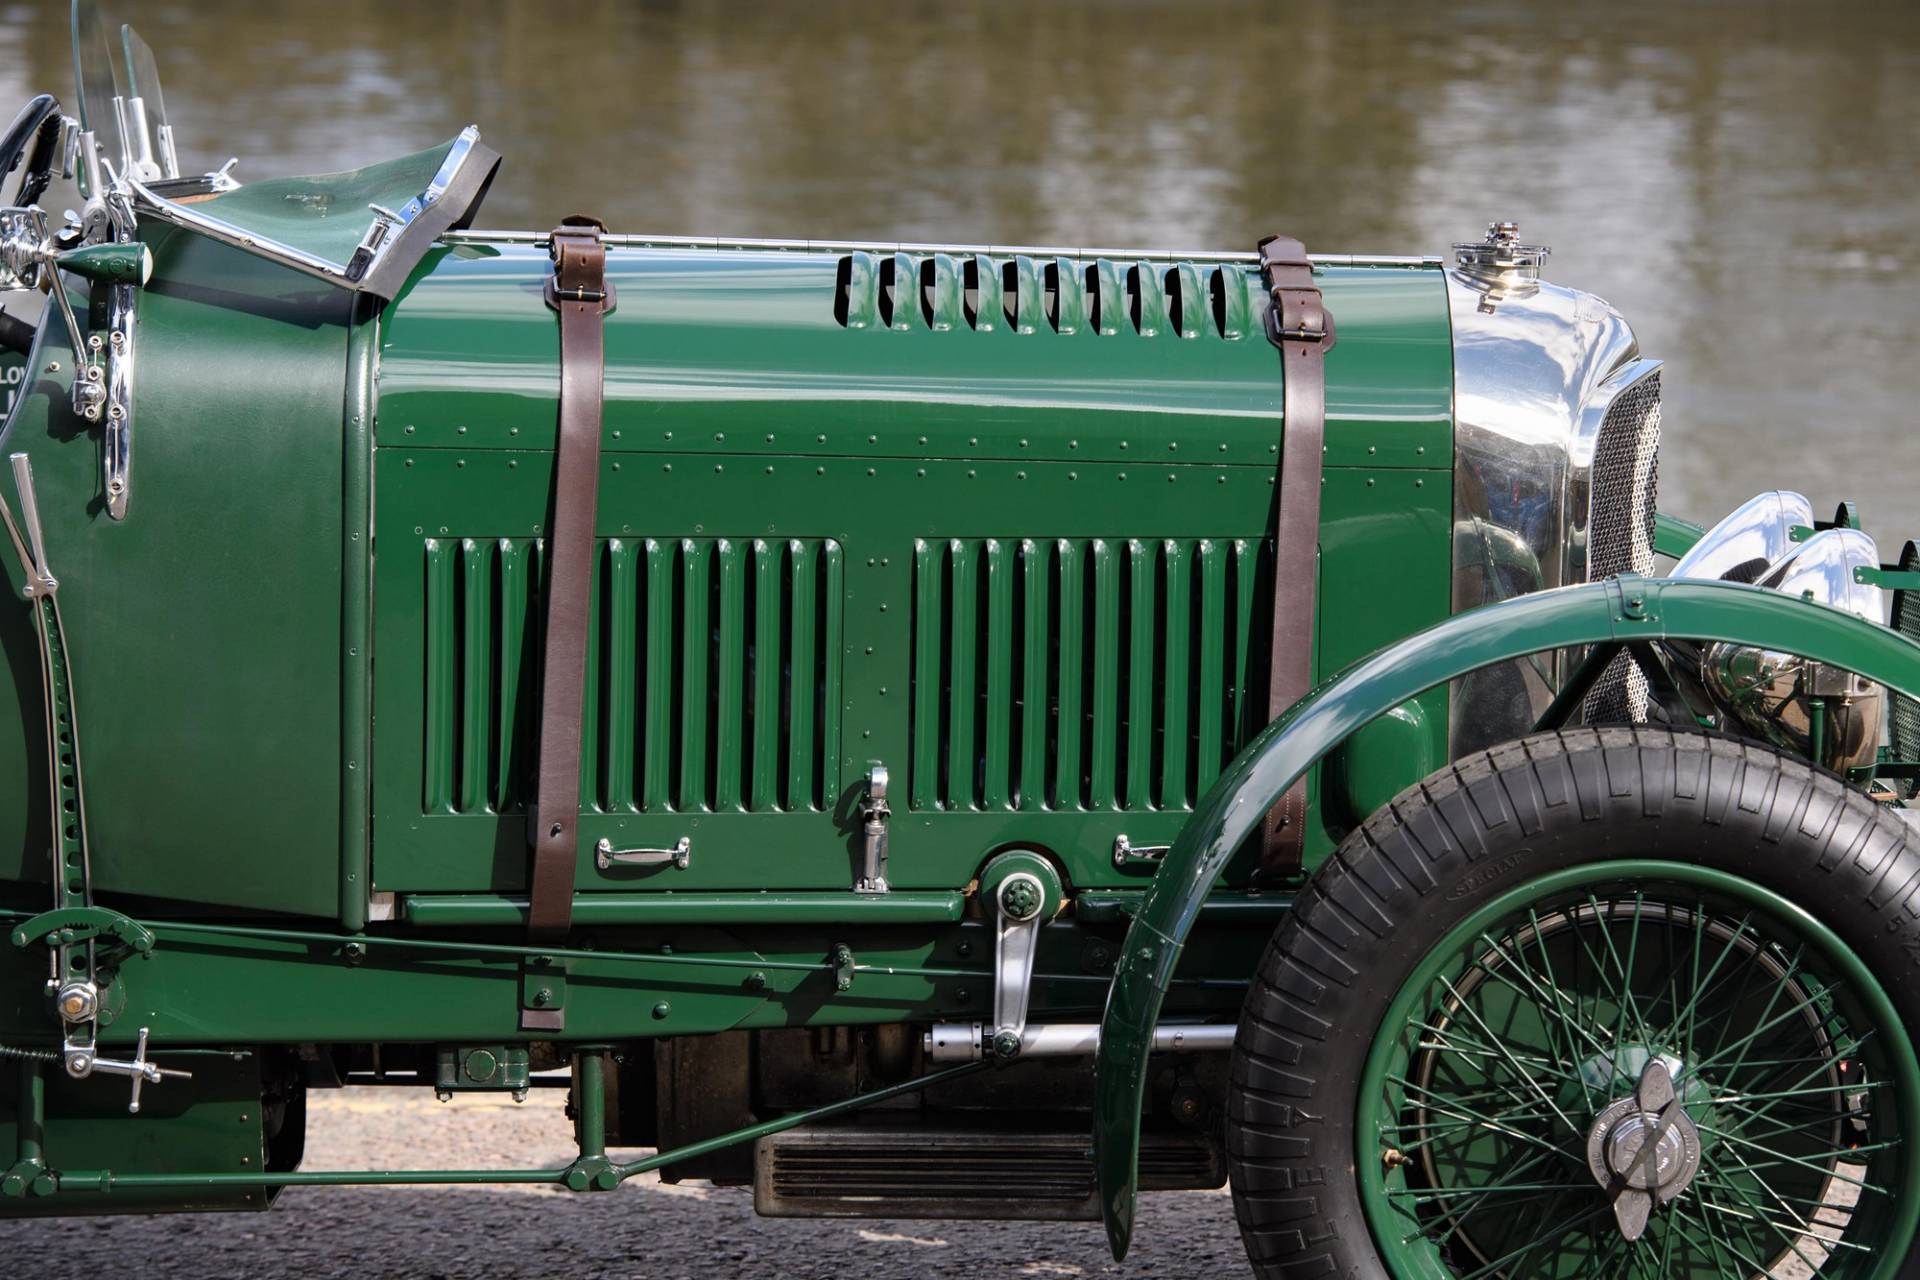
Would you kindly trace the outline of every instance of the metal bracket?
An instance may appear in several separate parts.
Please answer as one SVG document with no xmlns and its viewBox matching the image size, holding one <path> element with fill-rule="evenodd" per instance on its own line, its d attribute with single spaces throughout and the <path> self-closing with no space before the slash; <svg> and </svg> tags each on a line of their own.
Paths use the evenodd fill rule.
<svg viewBox="0 0 1920 1280">
<path fill-rule="evenodd" d="M 680 870 L 688 869 L 690 862 L 690 837 L 682 835 L 672 848 L 651 848 L 615 849 L 610 838 L 602 838 L 595 844 L 595 859 L 597 868 L 604 871 L 616 866 L 660 866 L 670 864 Z"/>
<path fill-rule="evenodd" d="M 135 1055 L 130 1062 L 97 1057 L 94 1052 L 95 1042 L 90 1010 L 87 1020 L 68 1033 L 63 1043 L 64 1065 L 69 1076 L 80 1079 L 96 1074 L 119 1075 L 131 1078 L 128 1113 L 137 1115 L 141 1108 L 140 1098 L 143 1084 L 158 1083 L 167 1078 L 191 1079 L 191 1072 L 161 1068 L 147 1061 L 149 1027 L 139 1028 Z"/>
<path fill-rule="evenodd" d="M 104 420 L 102 440 L 102 473 L 105 507 L 110 519 L 125 520 L 130 501 L 133 410 L 133 382 L 135 363 L 135 334 L 137 321 L 136 286 L 124 284 L 111 285 L 108 300 L 109 319 L 105 369 Z"/>
<path fill-rule="evenodd" d="M 848 944 L 836 943 L 833 948 L 831 957 L 834 968 L 836 991 L 843 992 L 850 990 L 854 980 L 856 961 L 854 953 Z"/>
<path fill-rule="evenodd" d="M 1117 869 L 1157 868 L 1170 849 L 1170 845 L 1137 846 L 1132 844 L 1128 836 L 1123 833 L 1115 837 L 1112 854 L 1114 864 Z"/>
<path fill-rule="evenodd" d="M 1027 1020 L 1029 998 L 1046 889 L 1038 877 L 1029 871 L 1014 871 L 1001 881 L 995 894 L 996 932 L 992 1054 L 997 1058 L 1010 1059 L 1019 1056 Z"/>
<path fill-rule="evenodd" d="M 115 911 L 100 907 L 73 907 L 44 912 L 23 922 L 12 931 L 11 940 L 15 946 L 23 948 L 43 939 L 56 946 L 68 946 L 105 937 L 112 938 L 129 950 L 142 954 L 151 953 L 155 942 L 153 933 L 135 921 Z"/>
<path fill-rule="evenodd" d="M 520 1015 L 520 1029 L 524 1031 L 564 1031 L 568 968 L 567 962 L 548 955 L 533 955 L 523 960 L 521 972 Z"/>
<path fill-rule="evenodd" d="M 887 799 L 889 780 L 888 770 L 884 764 L 874 761 L 869 771 L 861 814 L 865 819 L 862 870 L 853 887 L 855 894 L 883 894 L 889 891 L 887 875 L 890 809 Z"/>
<path fill-rule="evenodd" d="M 102 462 L 105 509 L 113 520 L 125 519 L 129 497 L 137 293 L 152 268 L 151 251 L 132 240 L 134 223 L 124 200 L 102 200 L 103 217 L 96 229 L 100 241 L 62 250 L 49 229 L 44 212 L 36 208 L 0 210 L 0 288 L 47 286 L 64 324 L 75 357 L 70 395 L 72 412 L 87 423 L 103 425 Z M 107 290 L 106 334 L 96 331 L 83 337 L 62 272 L 71 271 Z"/>
<path fill-rule="evenodd" d="M 368 206 L 375 217 L 347 262 L 344 272 L 347 281 L 358 281 L 363 278 L 388 245 L 417 218 L 443 198 L 479 139 L 478 129 L 469 124 L 457 137 L 424 191 L 406 201 L 398 211 L 374 203 Z"/>
</svg>

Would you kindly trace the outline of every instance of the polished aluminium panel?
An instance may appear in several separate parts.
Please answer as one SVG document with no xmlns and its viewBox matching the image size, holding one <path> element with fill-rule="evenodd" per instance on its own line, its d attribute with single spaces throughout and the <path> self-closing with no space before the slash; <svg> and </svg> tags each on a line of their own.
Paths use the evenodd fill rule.
<svg viewBox="0 0 1920 1280">
<path fill-rule="evenodd" d="M 1493 601 L 1585 580 L 1594 454 L 1607 413 L 1617 399 L 1659 372 L 1660 362 L 1640 358 L 1636 338 L 1621 315 L 1599 297 L 1539 280 L 1539 252 L 1495 255 L 1470 245 L 1446 276 L 1455 358 L 1455 499 L 1453 609 L 1456 613 Z M 1488 669 L 1454 684 L 1449 747 L 1453 756 L 1527 733 L 1547 706 L 1558 683 L 1556 663 L 1548 656 Z"/>
</svg>

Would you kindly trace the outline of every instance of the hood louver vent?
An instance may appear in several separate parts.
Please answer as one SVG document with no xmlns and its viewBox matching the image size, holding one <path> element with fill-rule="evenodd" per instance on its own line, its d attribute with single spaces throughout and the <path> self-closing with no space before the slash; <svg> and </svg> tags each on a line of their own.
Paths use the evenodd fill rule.
<svg viewBox="0 0 1920 1280">
<path fill-rule="evenodd" d="M 588 666 L 582 771 L 587 805 L 606 813 L 820 810 L 838 792 L 840 606 L 842 569 L 840 544 L 822 540 L 614 538 L 600 543 Z M 532 539 L 428 539 L 426 553 L 426 658 L 425 812 L 438 814 L 521 813 L 532 795 L 538 727 L 539 626 L 544 544 Z"/>
<path fill-rule="evenodd" d="M 1139 810 L 1188 808 L 1265 717 L 1263 626 L 1271 578 L 1271 545 L 1261 541 L 1227 539 L 963 539 L 916 542 L 910 804 L 914 809 Z"/>
<path fill-rule="evenodd" d="M 952 331 L 1081 334 L 1120 336 L 1239 339 L 1253 331 L 1254 283 L 1248 270 L 1239 266 L 1098 258 L 1009 256 L 854 252 L 840 257 L 833 304 L 835 321 L 848 329 Z"/>
</svg>

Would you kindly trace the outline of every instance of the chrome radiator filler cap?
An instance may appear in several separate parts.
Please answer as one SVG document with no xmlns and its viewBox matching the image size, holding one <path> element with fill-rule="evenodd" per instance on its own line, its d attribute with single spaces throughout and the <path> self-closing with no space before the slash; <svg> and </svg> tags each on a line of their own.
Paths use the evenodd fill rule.
<svg viewBox="0 0 1920 1280">
<path fill-rule="evenodd" d="M 1506 220 L 1489 223 L 1485 238 L 1477 242 L 1458 242 L 1453 245 L 1456 263 L 1463 274 L 1490 279 L 1537 280 L 1543 260 L 1552 251 L 1546 246 L 1520 243 L 1517 222 Z"/>
</svg>

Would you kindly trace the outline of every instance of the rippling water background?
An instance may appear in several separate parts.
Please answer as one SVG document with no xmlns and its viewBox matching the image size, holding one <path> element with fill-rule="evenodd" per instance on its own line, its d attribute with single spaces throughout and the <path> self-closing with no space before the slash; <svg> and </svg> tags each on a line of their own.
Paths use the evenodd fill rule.
<svg viewBox="0 0 1920 1280">
<path fill-rule="evenodd" d="M 620 229 L 671 233 L 1237 248 L 1282 227 L 1318 250 L 1440 253 L 1502 216 L 1554 247 L 1549 276 L 1608 296 L 1634 322 L 1646 352 L 1668 360 L 1663 506 L 1708 519 L 1763 487 L 1802 486 L 1820 508 L 1854 495 L 1883 540 L 1920 533 L 1920 444 L 1920 4 L 1613 3 L 1384 1 L 1362 5 L 1066 0 L 1031 7 L 991 0 L 812 0 L 808 3 L 435 3 L 353 0 L 306 4 L 150 0 L 122 7 L 156 47 L 185 162 L 203 168 L 238 154 L 242 178 L 345 168 L 436 143 L 471 121 L 508 158 L 481 220 L 487 226 L 546 228 L 568 211 L 592 211 Z M 0 100 L 71 91 L 65 3 L 0 5 Z"/>
</svg>

